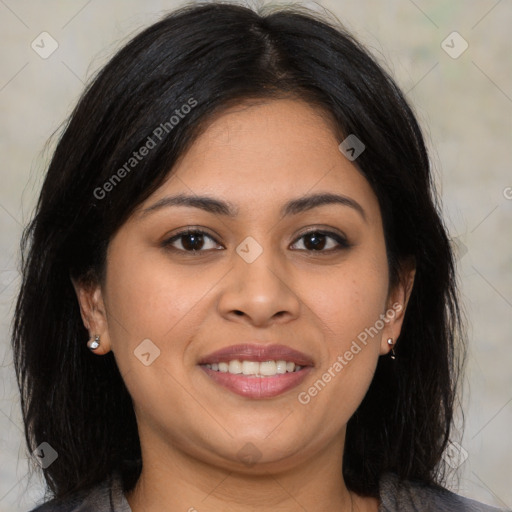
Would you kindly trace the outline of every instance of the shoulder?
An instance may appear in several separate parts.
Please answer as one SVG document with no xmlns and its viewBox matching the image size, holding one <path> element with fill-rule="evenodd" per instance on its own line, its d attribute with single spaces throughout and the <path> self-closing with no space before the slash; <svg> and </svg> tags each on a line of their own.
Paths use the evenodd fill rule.
<svg viewBox="0 0 512 512">
<path fill-rule="evenodd" d="M 123 494 L 121 480 L 117 475 L 113 475 L 108 479 L 99 484 L 88 491 L 84 491 L 78 492 L 67 498 L 59 500 L 54 499 L 43 504 L 31 510 L 30 512 L 132 512 Z"/>
<path fill-rule="evenodd" d="M 398 476 L 393 473 L 386 473 L 381 477 L 379 488 L 381 503 L 378 512 L 508 512 L 503 509 L 499 509 L 459 495 L 440 486 L 430 486 L 420 482 L 399 480 Z"/>
</svg>

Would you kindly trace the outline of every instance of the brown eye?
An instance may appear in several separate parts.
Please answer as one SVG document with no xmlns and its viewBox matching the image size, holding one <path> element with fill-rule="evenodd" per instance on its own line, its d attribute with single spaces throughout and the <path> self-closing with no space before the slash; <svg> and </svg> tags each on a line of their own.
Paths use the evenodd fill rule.
<svg viewBox="0 0 512 512">
<path fill-rule="evenodd" d="M 336 233 L 317 230 L 313 230 L 302 235 L 297 240 L 294 245 L 300 240 L 303 240 L 304 249 L 299 249 L 313 252 L 328 252 L 346 248 L 350 246 L 345 238 Z"/>
<path fill-rule="evenodd" d="M 209 235 L 206 232 L 198 230 L 187 230 L 181 232 L 166 240 L 162 245 L 165 247 L 184 252 L 203 252 L 207 250 L 216 249 L 219 244 Z"/>
</svg>

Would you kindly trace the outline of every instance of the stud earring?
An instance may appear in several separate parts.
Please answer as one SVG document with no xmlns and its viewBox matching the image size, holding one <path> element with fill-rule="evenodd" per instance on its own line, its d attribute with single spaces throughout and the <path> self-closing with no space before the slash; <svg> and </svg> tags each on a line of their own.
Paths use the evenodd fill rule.
<svg viewBox="0 0 512 512">
<path fill-rule="evenodd" d="M 88 348 L 92 351 L 96 350 L 99 347 L 100 343 L 100 337 L 99 335 L 95 335 L 93 339 L 91 336 L 91 338 L 87 343 Z"/>
<path fill-rule="evenodd" d="M 389 338 L 387 341 L 388 345 L 393 348 L 391 348 L 391 359 L 395 360 L 396 359 L 396 355 L 393 347 L 394 343 L 392 338 Z"/>
</svg>

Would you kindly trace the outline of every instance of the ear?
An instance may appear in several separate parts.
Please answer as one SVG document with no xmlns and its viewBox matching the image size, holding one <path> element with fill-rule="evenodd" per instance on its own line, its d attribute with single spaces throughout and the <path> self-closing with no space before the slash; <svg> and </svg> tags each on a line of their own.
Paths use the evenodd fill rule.
<svg viewBox="0 0 512 512">
<path fill-rule="evenodd" d="M 383 319 L 385 324 L 382 333 L 380 352 L 381 355 L 385 355 L 393 348 L 388 345 L 387 341 L 390 337 L 395 345 L 400 334 L 408 302 L 413 288 L 416 269 L 415 260 L 411 258 L 402 263 L 400 267 L 398 282 L 390 290 L 388 297 L 386 309 Z"/>
<path fill-rule="evenodd" d="M 94 354 L 103 355 L 109 352 L 111 348 L 106 312 L 100 284 L 95 281 L 87 278 L 80 280 L 71 278 L 72 283 L 76 293 L 79 304 L 82 320 L 86 329 L 89 331 L 89 338 L 100 335 L 100 344 L 98 348 L 94 350 Z"/>
</svg>

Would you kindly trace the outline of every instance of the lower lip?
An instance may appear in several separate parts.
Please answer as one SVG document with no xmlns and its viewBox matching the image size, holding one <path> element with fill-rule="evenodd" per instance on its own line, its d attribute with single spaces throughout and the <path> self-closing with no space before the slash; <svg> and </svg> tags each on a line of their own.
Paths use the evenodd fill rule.
<svg viewBox="0 0 512 512">
<path fill-rule="evenodd" d="M 271 398 L 282 394 L 299 385 L 305 379 L 312 367 L 305 367 L 298 371 L 266 377 L 246 376 L 242 374 L 234 374 L 212 370 L 200 364 L 201 369 L 218 384 L 235 393 L 244 397 L 256 399 Z"/>
</svg>

